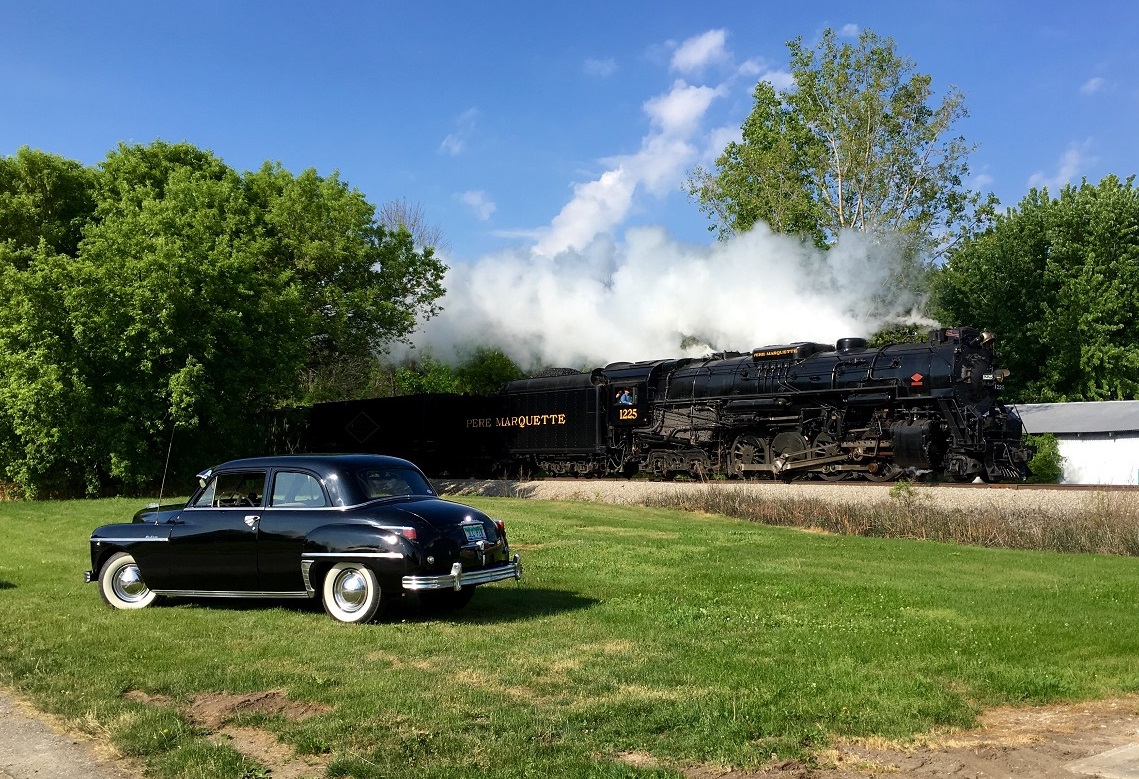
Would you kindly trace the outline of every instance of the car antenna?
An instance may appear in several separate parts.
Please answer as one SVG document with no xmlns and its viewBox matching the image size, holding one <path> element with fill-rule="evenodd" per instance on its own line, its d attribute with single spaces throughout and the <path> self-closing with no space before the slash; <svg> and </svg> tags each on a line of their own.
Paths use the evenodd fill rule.
<svg viewBox="0 0 1139 779">
<path fill-rule="evenodd" d="M 155 524 L 158 524 L 161 511 L 161 506 L 168 469 L 171 456 L 173 439 L 176 428 L 176 422 L 172 423 L 170 440 L 169 440 L 162 478 L 160 482 L 160 488 L 158 496 L 158 501 L 156 505 L 155 520 Z"/>
</svg>

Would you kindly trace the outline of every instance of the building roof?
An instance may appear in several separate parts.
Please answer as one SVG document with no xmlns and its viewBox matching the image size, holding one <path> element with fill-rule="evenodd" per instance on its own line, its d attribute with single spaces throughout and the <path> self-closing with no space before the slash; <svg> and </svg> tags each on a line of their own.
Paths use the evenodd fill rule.
<svg viewBox="0 0 1139 779">
<path fill-rule="evenodd" d="M 1123 401 L 1081 402 L 1029 404 L 1016 404 L 1015 407 L 1023 422 L 1026 432 L 1030 434 L 1051 433 L 1059 435 L 1096 434 L 1139 432 L 1139 400 Z"/>
</svg>

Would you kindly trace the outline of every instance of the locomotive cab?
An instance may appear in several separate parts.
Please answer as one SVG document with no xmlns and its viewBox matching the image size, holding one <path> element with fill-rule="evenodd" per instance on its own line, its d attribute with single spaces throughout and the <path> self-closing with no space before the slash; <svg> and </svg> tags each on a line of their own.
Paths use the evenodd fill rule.
<svg viewBox="0 0 1139 779">
<path fill-rule="evenodd" d="M 616 428 L 642 426 L 647 423 L 647 415 L 643 408 L 643 401 L 647 393 L 647 387 L 645 383 L 626 383 L 609 386 L 609 423 Z"/>
</svg>

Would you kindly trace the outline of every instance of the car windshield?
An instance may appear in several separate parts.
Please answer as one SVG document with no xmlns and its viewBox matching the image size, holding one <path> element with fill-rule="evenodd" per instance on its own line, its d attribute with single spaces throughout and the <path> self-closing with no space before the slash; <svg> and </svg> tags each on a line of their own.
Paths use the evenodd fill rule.
<svg viewBox="0 0 1139 779">
<path fill-rule="evenodd" d="M 403 468 L 371 468 L 357 471 L 356 478 L 361 487 L 365 500 L 369 500 L 397 496 L 434 496 L 435 492 L 419 472 L 411 469 Z"/>
</svg>

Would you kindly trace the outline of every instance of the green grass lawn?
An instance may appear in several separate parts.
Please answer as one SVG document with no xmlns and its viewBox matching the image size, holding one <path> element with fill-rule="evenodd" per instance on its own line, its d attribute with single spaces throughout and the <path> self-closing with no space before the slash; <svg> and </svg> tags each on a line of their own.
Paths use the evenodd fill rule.
<svg viewBox="0 0 1139 779">
<path fill-rule="evenodd" d="M 40 706 L 108 739 L 160 777 L 255 777 L 259 772 L 229 747 L 213 745 L 174 705 L 143 704 L 123 697 L 132 689 L 184 703 L 199 692 L 285 690 L 292 700 L 322 702 L 332 711 L 298 722 L 266 716 L 255 721 L 301 752 L 330 754 L 329 775 L 361 777 L 674 776 L 675 770 L 636 767 L 615 758 L 629 752 L 652 754 L 661 766 L 720 765 L 755 768 L 774 756 L 808 758 L 834 735 L 901 738 L 937 727 L 969 726 L 982 706 L 1098 697 L 1139 689 L 1139 559 L 995 550 L 934 543 L 831 536 L 659 509 L 483 498 L 468 501 L 507 522 L 513 544 L 524 558 L 524 580 L 482 587 L 467 610 L 445 620 L 398 607 L 380 624 L 354 627 L 333 622 L 314 605 L 207 601 L 118 613 L 103 606 L 95 585 L 83 585 L 89 531 L 99 524 L 127 519 L 143 501 L 0 503 L 5 549 L 0 558 L 0 683 L 29 694 Z"/>
</svg>

